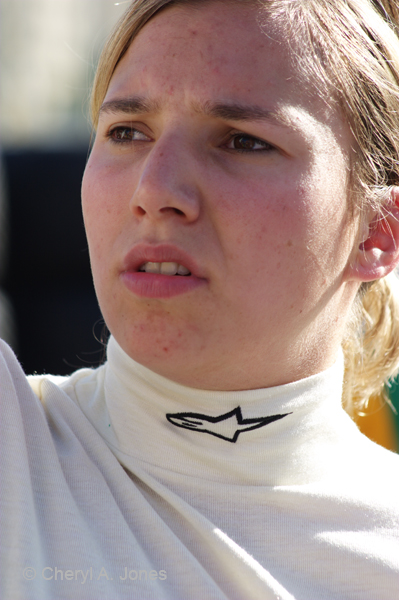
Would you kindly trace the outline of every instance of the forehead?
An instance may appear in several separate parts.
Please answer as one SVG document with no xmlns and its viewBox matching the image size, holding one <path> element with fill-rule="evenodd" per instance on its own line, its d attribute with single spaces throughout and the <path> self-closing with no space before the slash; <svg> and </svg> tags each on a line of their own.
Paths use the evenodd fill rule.
<svg viewBox="0 0 399 600">
<path fill-rule="evenodd" d="M 148 98 L 151 102 L 151 110 L 158 106 L 160 110 L 170 106 L 185 108 L 205 107 L 209 103 L 227 103 L 255 106 L 276 116 L 281 123 L 302 131 L 304 136 L 313 140 L 318 136 L 320 145 L 326 129 L 348 148 L 350 136 L 347 125 L 340 114 L 320 97 L 310 85 L 304 85 L 303 78 L 299 76 L 292 55 L 295 50 L 284 34 L 265 20 L 256 3 L 230 3 L 208 0 L 203 3 L 176 5 L 160 11 L 141 30 L 120 62 L 111 80 L 105 102 L 132 97 Z"/>
<path fill-rule="evenodd" d="M 165 92 L 175 92 L 180 88 L 197 88 L 198 93 L 206 80 L 207 92 L 223 90 L 230 94 L 246 95 L 257 94 L 260 77 L 263 95 L 267 88 L 277 89 L 286 83 L 286 94 L 291 88 L 293 95 L 295 86 L 287 83 L 295 76 L 289 57 L 289 47 L 283 40 L 269 35 L 259 26 L 259 10 L 255 4 L 222 3 L 206 1 L 202 4 L 172 6 L 158 12 L 141 30 L 118 66 L 109 86 L 115 90 L 117 86 L 129 84 L 145 88 L 150 78 L 153 86 L 154 78 Z"/>
<path fill-rule="evenodd" d="M 233 2 L 229 4 L 208 0 L 202 4 L 170 6 L 156 14 L 142 29 L 133 43 L 136 45 L 145 41 L 151 46 L 157 46 L 164 51 L 166 56 L 171 49 L 173 54 L 180 47 L 189 58 L 198 54 L 210 61 L 209 66 L 214 66 L 214 61 L 220 61 L 227 66 L 236 60 L 245 61 L 248 67 L 252 64 L 252 60 L 267 47 L 270 52 L 275 44 L 267 43 L 272 41 L 263 32 L 259 22 L 260 12 L 255 4 L 240 4 Z"/>
</svg>

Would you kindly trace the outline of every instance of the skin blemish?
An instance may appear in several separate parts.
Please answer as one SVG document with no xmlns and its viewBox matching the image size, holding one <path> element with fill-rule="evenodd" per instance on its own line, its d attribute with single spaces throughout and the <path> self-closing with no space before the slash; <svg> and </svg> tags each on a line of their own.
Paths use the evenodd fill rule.
<svg viewBox="0 0 399 600">
<path fill-rule="evenodd" d="M 293 244 L 291 240 L 288 240 L 287 245 L 289 247 L 291 247 Z"/>
</svg>

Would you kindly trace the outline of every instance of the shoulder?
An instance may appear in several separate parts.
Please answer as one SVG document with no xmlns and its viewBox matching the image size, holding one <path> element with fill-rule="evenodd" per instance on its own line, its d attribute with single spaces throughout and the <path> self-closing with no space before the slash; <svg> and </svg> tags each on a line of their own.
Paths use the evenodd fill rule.
<svg viewBox="0 0 399 600">
<path fill-rule="evenodd" d="M 87 377 L 92 378 L 96 376 L 96 369 L 82 369 L 69 376 L 62 376 L 45 374 L 41 375 L 26 375 L 14 352 L 4 340 L 0 339 L 0 391 L 2 399 L 9 399 L 13 396 L 21 397 L 30 396 L 32 391 L 39 400 L 43 401 L 48 390 L 57 388 L 67 394 L 68 390 L 72 389 L 83 379 Z"/>
<path fill-rule="evenodd" d="M 96 424 L 90 414 L 93 409 L 92 391 L 97 387 L 102 390 L 102 385 L 98 385 L 97 376 L 102 370 L 88 370 L 78 371 L 67 377 L 47 376 L 49 375 L 27 377 L 13 352 L 5 343 L 0 341 L 0 446 L 2 481 L 0 488 L 1 502 L 12 502 L 13 491 L 16 485 L 20 486 L 20 499 L 22 503 L 30 482 L 39 490 L 46 490 L 46 495 L 54 492 L 53 482 L 62 475 L 61 463 L 65 460 L 90 470 L 93 464 L 97 464 L 100 455 L 106 461 L 108 450 L 97 429 Z M 85 412 L 80 404 L 85 402 L 89 409 Z"/>
<path fill-rule="evenodd" d="M 375 478 L 392 480 L 397 487 L 399 493 L 399 455 L 396 453 L 387 449 L 371 440 L 363 434 L 360 434 L 360 440 L 357 448 L 353 455 L 352 464 L 353 471 L 357 471 L 363 475 L 366 479 Z"/>
<path fill-rule="evenodd" d="M 21 416 L 22 407 L 29 405 L 35 406 L 39 409 L 39 402 L 29 385 L 28 380 L 17 358 L 11 348 L 2 340 L 0 340 L 0 400 L 3 418 L 2 422 L 9 417 L 13 417 Z"/>
<path fill-rule="evenodd" d="M 336 448 L 336 461 L 322 484 L 322 497 L 329 496 L 336 506 L 345 507 L 346 515 L 352 514 L 354 521 L 362 523 L 361 527 L 366 529 L 370 523 L 394 529 L 397 535 L 399 531 L 399 455 L 373 442 L 359 431 L 355 430 L 342 446 Z"/>
<path fill-rule="evenodd" d="M 49 427 L 54 423 L 54 418 L 78 417 L 82 410 L 82 405 L 90 404 L 90 396 L 94 395 L 95 391 L 102 388 L 102 367 L 95 369 L 81 369 L 68 376 L 46 375 L 26 375 L 13 351 L 4 341 L 0 339 L 0 402 L 2 411 L 6 410 L 13 427 L 19 427 L 21 434 L 26 432 L 29 419 L 36 418 L 44 419 Z"/>
</svg>

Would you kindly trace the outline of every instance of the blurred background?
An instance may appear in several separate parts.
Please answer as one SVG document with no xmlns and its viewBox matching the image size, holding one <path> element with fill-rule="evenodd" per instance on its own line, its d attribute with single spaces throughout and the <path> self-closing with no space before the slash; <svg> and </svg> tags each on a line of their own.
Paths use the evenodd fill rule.
<svg viewBox="0 0 399 600">
<path fill-rule="evenodd" d="M 0 132 L 0 334 L 14 349 L 26 372 L 65 374 L 84 366 L 97 366 L 104 358 L 104 346 L 101 342 L 104 326 L 92 286 L 87 248 L 80 208 L 80 185 L 89 149 L 91 129 L 88 114 L 89 95 L 95 68 L 101 48 L 113 25 L 126 8 L 127 2 L 111 0 L 0 0 L 1 115 Z M 390 389 L 392 408 L 379 398 L 373 399 L 367 416 L 357 418 L 358 424 L 369 437 L 393 450 L 399 451 L 399 419 L 395 411 L 399 412 L 399 384 Z"/>
<path fill-rule="evenodd" d="M 80 208 L 80 184 L 88 153 L 91 130 L 88 114 L 89 95 L 96 64 L 103 44 L 112 27 L 126 7 L 126 2 L 116 4 L 115 0 L 0 0 L 1 114 L 0 133 L 0 334 L 15 350 L 26 372 L 69 373 L 77 367 L 97 365 L 103 356 L 103 345 L 95 340 L 102 337 L 103 324 L 92 286 L 87 249 Z"/>
</svg>

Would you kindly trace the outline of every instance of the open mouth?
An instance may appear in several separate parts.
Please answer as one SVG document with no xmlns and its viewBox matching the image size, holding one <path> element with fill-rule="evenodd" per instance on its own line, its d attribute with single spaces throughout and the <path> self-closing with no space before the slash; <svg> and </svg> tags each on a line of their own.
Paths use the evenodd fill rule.
<svg viewBox="0 0 399 600">
<path fill-rule="evenodd" d="M 191 273 L 186 267 L 175 262 L 146 262 L 139 267 L 138 271 L 148 273 L 155 274 L 159 274 L 173 276 L 177 275 L 182 276 L 190 276 Z"/>
</svg>

